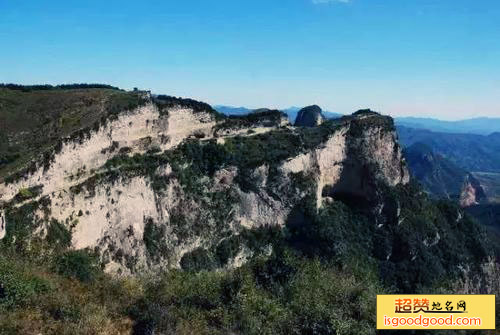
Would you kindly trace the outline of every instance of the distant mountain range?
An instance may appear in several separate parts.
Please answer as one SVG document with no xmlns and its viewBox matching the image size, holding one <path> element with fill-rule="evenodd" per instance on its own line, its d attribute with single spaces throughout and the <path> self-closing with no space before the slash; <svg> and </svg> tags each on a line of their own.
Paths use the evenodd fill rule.
<svg viewBox="0 0 500 335">
<path fill-rule="evenodd" d="M 409 128 L 430 130 L 435 132 L 467 134 L 488 135 L 496 132 L 500 132 L 500 118 L 489 118 L 485 117 L 469 119 L 457 121 L 445 121 L 431 118 L 409 117 L 395 117 L 395 125 L 400 126 Z M 252 112 L 255 110 L 244 107 L 237 107 L 218 105 L 214 107 L 217 111 L 226 115 L 244 115 Z M 303 107 L 291 107 L 283 110 L 288 116 L 291 123 L 294 123 L 299 110 Z M 323 111 L 323 115 L 328 119 L 343 117 L 343 114 Z"/>
<path fill-rule="evenodd" d="M 465 170 L 470 171 L 478 171 L 485 172 L 500 173 L 500 133 L 495 133 L 488 135 L 467 134 L 436 132 L 428 130 L 410 128 L 402 126 L 397 127 L 400 142 L 404 147 L 408 147 L 416 143 L 423 143 L 432 149 L 432 151 L 446 158 L 456 165 Z"/>
<path fill-rule="evenodd" d="M 496 216 L 488 214 L 491 208 L 484 205 L 493 204 L 500 204 L 500 133 L 493 133 L 489 135 L 467 134 L 439 132 L 398 126 L 397 129 L 400 143 L 404 148 L 404 154 L 410 171 L 413 177 L 420 182 L 431 195 L 438 198 L 446 198 L 460 201 L 463 206 L 472 207 L 481 206 L 473 210 L 474 214 L 481 213 L 479 219 L 484 222 Z"/>
<path fill-rule="evenodd" d="M 450 199 L 459 200 L 463 185 L 469 173 L 449 160 L 433 151 L 428 145 L 418 142 L 404 149 L 404 155 L 411 172 L 414 177 L 419 180 L 427 191 L 437 197 L 442 197 Z"/>
<path fill-rule="evenodd" d="M 462 133 L 473 134 L 488 135 L 495 132 L 500 132 L 500 118 L 489 118 L 483 117 L 457 121 L 445 121 L 429 118 L 407 117 L 394 118 L 396 125 L 419 129 L 425 129 L 438 132 L 453 133 Z"/>
</svg>

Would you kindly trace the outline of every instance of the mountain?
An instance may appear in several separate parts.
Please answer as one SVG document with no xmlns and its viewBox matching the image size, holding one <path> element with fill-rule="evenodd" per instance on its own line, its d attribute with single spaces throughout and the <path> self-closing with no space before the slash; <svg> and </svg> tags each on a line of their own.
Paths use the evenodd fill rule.
<svg viewBox="0 0 500 335">
<path fill-rule="evenodd" d="M 283 110 L 288 116 L 291 123 L 294 124 L 297 117 L 298 112 L 300 111 L 301 107 L 291 107 Z"/>
<path fill-rule="evenodd" d="M 417 142 L 405 149 L 404 154 L 409 169 L 413 177 L 417 179 L 432 196 L 439 198 L 444 198 L 456 201 L 465 207 L 475 204 L 485 200 L 486 196 L 484 191 L 479 182 L 473 175 L 457 166 L 453 163 L 442 156 L 433 152 L 429 146 Z"/>
<path fill-rule="evenodd" d="M 481 205 L 469 206 L 466 211 L 476 218 L 486 226 L 493 230 L 496 234 L 500 236 L 500 204 L 485 204 Z"/>
<path fill-rule="evenodd" d="M 80 130 L 87 128 L 98 127 L 100 122 L 112 117 L 123 110 L 136 108 L 141 102 L 141 96 L 132 92 L 127 92 L 105 85 L 88 85 L 76 84 L 53 87 L 46 85 L 32 86 L 0 85 L 0 179 L 18 166 L 26 164 L 32 156 L 38 156 L 54 145 L 63 138 L 74 135 Z"/>
<path fill-rule="evenodd" d="M 395 119 L 396 125 L 412 128 L 429 130 L 437 132 L 458 133 L 488 135 L 495 132 L 500 132 L 500 118 L 478 118 L 456 121 L 445 121 L 429 118 L 407 117 L 399 117 Z"/>
<path fill-rule="evenodd" d="M 0 329 L 13 333 L 208 334 L 375 334 L 376 295 L 383 292 L 439 291 L 452 288 L 465 293 L 493 292 L 490 285 L 488 261 L 497 255 L 486 232 L 462 209 L 450 201 L 435 201 L 411 181 L 392 119 L 366 109 L 313 127 L 292 127 L 284 112 L 264 108 L 242 116 L 223 116 L 206 103 L 164 95 L 152 96 L 149 92 L 75 86 L 43 89 L 36 87 L 0 88 L 0 112 L 5 160 L 0 171 Z M 466 278 L 479 278 L 472 285 Z M 36 136 L 44 145 L 36 146 Z"/>
<path fill-rule="evenodd" d="M 438 198 L 442 197 L 457 200 L 465 207 L 477 204 L 500 203 L 500 137 L 497 132 L 489 135 L 446 133 L 397 126 L 399 139 L 405 149 L 405 156 L 411 173 L 424 187 L 429 193 Z"/>
<path fill-rule="evenodd" d="M 243 107 L 234 107 L 219 105 L 215 105 L 214 109 L 223 114 L 228 115 L 245 115 L 250 113 L 254 111 L 254 110 Z M 287 114 L 289 119 L 290 123 L 294 124 L 298 113 L 302 109 L 299 107 L 291 107 L 283 110 L 283 112 Z M 334 113 L 326 111 L 323 111 L 323 115 L 328 119 L 332 119 L 339 118 L 343 116 L 342 114 Z"/>
<path fill-rule="evenodd" d="M 477 172 L 473 172 L 472 174 L 474 178 L 478 181 L 484 191 L 486 197 L 490 203 L 500 203 L 500 173 Z"/>
<path fill-rule="evenodd" d="M 219 105 L 214 106 L 215 111 L 216 110 L 220 113 L 224 114 L 225 115 L 244 115 L 254 112 L 252 111 L 254 110 L 243 107 L 234 107 Z"/>
<path fill-rule="evenodd" d="M 423 184 L 428 192 L 438 197 L 443 197 L 458 200 L 462 189 L 463 183 L 468 174 L 468 172 L 460 168 L 442 156 L 433 152 L 430 147 L 422 143 L 417 142 L 406 148 L 403 152 L 410 171 L 412 175 Z"/>
<path fill-rule="evenodd" d="M 305 127 L 315 127 L 319 125 L 324 122 L 325 118 L 320 107 L 316 105 L 305 107 L 300 110 L 297 116 L 295 121 L 294 126 Z"/>
<path fill-rule="evenodd" d="M 490 172 L 495 173 L 500 172 L 500 137 L 498 133 L 487 135 L 466 134 L 435 132 L 427 130 L 409 128 L 399 125 L 398 130 L 399 141 L 404 147 L 408 147 L 415 143 L 422 143 L 428 146 L 436 153 L 446 158 L 459 167 L 468 171 Z"/>
<path fill-rule="evenodd" d="M 492 243 L 497 250 L 500 248 L 500 203 L 495 203 L 491 204 L 479 204 L 470 206 L 466 208 L 466 212 L 480 222 L 487 230 L 490 239 Z"/>
<path fill-rule="evenodd" d="M 426 130 L 443 133 L 463 134 L 489 135 L 496 132 L 500 135 L 500 118 L 478 118 L 456 121 L 444 121 L 430 118 L 408 117 L 396 117 L 395 122 L 396 126 L 417 129 Z M 244 115 L 252 112 L 252 110 L 244 107 L 234 107 L 219 105 L 215 105 L 214 109 L 226 115 Z M 289 117 L 290 123 L 294 124 L 298 113 L 302 107 L 291 107 L 283 110 Z M 323 111 L 323 115 L 328 119 L 342 118 L 342 114 Z"/>
<path fill-rule="evenodd" d="M 294 124 L 296 120 L 297 116 L 299 112 L 302 108 L 298 107 L 292 107 L 285 109 L 282 111 L 288 114 L 291 123 Z M 327 119 L 335 119 L 339 118 L 343 116 L 343 114 L 335 113 L 327 111 L 322 111 L 323 116 Z"/>
<path fill-rule="evenodd" d="M 105 269 L 110 272 L 127 273 L 182 265 L 189 256 L 203 245 L 203 250 L 211 250 L 224 237 L 238 233 L 243 227 L 254 228 L 267 225 L 283 226 L 291 208 L 300 202 L 305 191 L 296 183 L 310 177 L 316 185 L 313 192 L 318 208 L 322 205 L 324 196 L 356 197 L 369 201 L 376 194 L 377 182 L 390 186 L 408 183 L 408 174 L 400 161 L 401 151 L 378 152 L 376 147 L 380 145 L 395 146 L 392 119 L 378 115 L 348 118 L 310 130 L 289 128 L 284 114 L 278 111 L 260 110 L 242 117 L 221 118 L 208 105 L 164 96 L 146 97 L 141 105 L 105 122 L 64 138 L 43 155 L 46 159 L 33 161 L 33 165 L 5 177 L 5 183 L 0 186 L 0 200 L 9 207 L 22 202 L 31 194 L 33 199 L 46 199 L 46 209 L 57 222 L 73 222 L 72 246 L 77 249 L 100 249 L 100 257 L 110 254 Z M 153 251 L 143 236 L 148 229 L 162 233 L 162 240 L 155 242 L 165 246 L 165 251 Z M 381 134 L 375 137 L 368 131 L 373 128 Z M 348 164 L 350 169 L 342 170 L 343 164 Z M 12 219 L 7 215 L 7 229 Z M 357 174 L 366 176 L 358 180 Z M 137 233 L 130 235 L 130 229 Z"/>
</svg>

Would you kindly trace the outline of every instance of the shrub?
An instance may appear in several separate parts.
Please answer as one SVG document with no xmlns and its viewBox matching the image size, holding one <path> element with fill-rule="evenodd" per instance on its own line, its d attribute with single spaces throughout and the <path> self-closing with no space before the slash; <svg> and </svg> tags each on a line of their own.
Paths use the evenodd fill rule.
<svg viewBox="0 0 500 335">
<path fill-rule="evenodd" d="M 67 277 L 75 278 L 83 282 L 90 282 L 96 279 L 100 272 L 99 262 L 97 256 L 86 250 L 77 250 L 75 251 L 69 251 L 57 256 L 54 265 L 54 270 L 58 273 Z"/>
<path fill-rule="evenodd" d="M 54 219 L 52 219 L 50 225 L 48 226 L 46 239 L 49 244 L 54 247 L 59 249 L 63 249 L 67 248 L 71 245 L 72 235 L 71 233 L 65 226 Z"/>
<path fill-rule="evenodd" d="M 297 272 L 296 268 L 288 255 L 282 253 L 278 254 L 274 253 L 270 258 L 264 261 L 260 260 L 256 261 L 253 265 L 253 270 L 256 282 L 258 286 L 276 293 L 285 287 Z"/>
<path fill-rule="evenodd" d="M 10 308 L 18 305 L 22 305 L 38 294 L 49 291 L 50 287 L 49 283 L 45 280 L 32 274 L 28 273 L 17 265 L 0 257 L 0 307 Z"/>
<path fill-rule="evenodd" d="M 154 102 L 157 104 L 161 111 L 166 109 L 180 106 L 190 108 L 196 113 L 205 112 L 213 115 L 216 119 L 220 120 L 225 118 L 225 116 L 219 113 L 212 108 L 209 104 L 191 99 L 187 99 L 175 97 L 164 95 L 159 95 L 154 98 Z"/>
<path fill-rule="evenodd" d="M 180 264 L 182 269 L 189 271 L 193 271 L 196 272 L 204 270 L 212 270 L 216 268 L 217 264 L 212 254 L 207 250 L 202 248 L 198 248 L 186 254 L 182 257 Z"/>
<path fill-rule="evenodd" d="M 218 264 L 221 266 L 225 266 L 229 260 L 233 258 L 237 255 L 241 248 L 241 242 L 239 236 L 236 236 L 225 239 L 220 242 L 216 248 L 215 256 L 216 256 Z"/>
<path fill-rule="evenodd" d="M 375 320 L 374 300 L 377 293 L 377 287 L 375 283 L 369 283 L 358 280 L 347 273 L 328 266 L 323 265 L 318 261 L 313 261 L 304 262 L 295 277 L 291 280 L 288 290 L 289 308 L 293 316 L 289 325 L 290 333 L 301 334 L 374 334 Z"/>
<path fill-rule="evenodd" d="M 146 221 L 143 237 L 146 249 L 153 260 L 157 260 L 162 257 L 166 257 L 168 254 L 168 248 L 165 242 L 165 237 L 166 233 L 165 230 L 165 226 L 157 226 L 151 218 L 147 218 Z"/>
<path fill-rule="evenodd" d="M 34 214 L 40 207 L 40 203 L 36 202 L 30 202 L 18 207 L 11 207 L 6 209 L 6 220 L 7 224 L 6 229 L 6 235 L 4 239 L 0 240 L 0 244 L 13 250 L 17 253 L 22 254 L 28 253 L 30 249 L 29 245 L 32 238 L 32 232 L 38 227 L 39 222 L 35 220 Z"/>
<path fill-rule="evenodd" d="M 19 202 L 33 198 L 41 194 L 42 190 L 42 186 L 34 186 L 36 187 L 25 188 L 21 188 L 18 193 L 15 197 L 15 200 Z"/>
<path fill-rule="evenodd" d="M 19 193 L 18 193 L 21 198 L 28 198 L 33 197 L 33 196 L 32 192 L 28 189 L 27 188 L 23 188 L 19 190 Z"/>
</svg>

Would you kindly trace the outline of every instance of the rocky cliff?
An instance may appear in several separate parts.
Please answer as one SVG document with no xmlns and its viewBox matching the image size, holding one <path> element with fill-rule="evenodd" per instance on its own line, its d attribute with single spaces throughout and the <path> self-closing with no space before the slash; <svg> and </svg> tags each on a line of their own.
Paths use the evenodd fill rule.
<svg viewBox="0 0 500 335">
<path fill-rule="evenodd" d="M 223 117 L 206 104 L 191 100 L 95 85 L 65 85 L 60 87 L 0 86 L 0 310 L 0 328 L 16 333 L 122 333 L 279 334 L 318 333 L 375 334 L 375 297 L 382 292 L 450 292 L 450 287 L 465 293 L 498 293 L 495 276 L 499 271 L 483 271 L 499 255 L 495 224 L 488 235 L 465 211 L 451 201 L 433 200 L 417 183 L 410 181 L 391 119 L 367 109 L 312 127 L 292 127 L 281 111 L 263 109 L 244 116 Z M 495 220 L 495 209 L 472 207 L 486 220 Z"/>
<path fill-rule="evenodd" d="M 312 127 L 320 125 L 325 119 L 322 113 L 322 109 L 317 105 L 308 106 L 303 108 L 299 111 L 294 124 L 295 126 L 306 127 Z"/>
<path fill-rule="evenodd" d="M 360 113 L 334 121 L 328 121 L 315 128 L 295 128 L 290 126 L 281 112 L 267 110 L 245 117 L 221 118 L 208 106 L 190 101 L 145 95 L 145 103 L 134 109 L 121 111 L 115 118 L 81 136 L 65 138 L 50 154 L 50 160 L 14 179 L 8 178 L 0 186 L 0 202 L 6 214 L 6 238 L 14 241 L 25 238 L 28 245 L 33 237 L 44 238 L 56 223 L 71 233 L 71 247 L 75 249 L 89 248 L 98 252 L 109 273 L 126 273 L 182 266 L 203 255 L 208 250 L 220 250 L 231 236 L 237 236 L 252 228 L 285 225 L 291 211 L 307 196 L 314 196 L 317 209 L 330 199 L 348 199 L 377 205 L 377 195 L 383 186 L 391 187 L 408 183 L 409 177 L 396 137 L 392 119 L 373 113 Z M 28 205 L 36 204 L 29 218 L 33 235 L 20 236 L 15 225 L 8 222 L 16 210 Z M 251 248 L 243 247 L 223 261 L 224 266 L 238 266 L 253 252 Z"/>
</svg>

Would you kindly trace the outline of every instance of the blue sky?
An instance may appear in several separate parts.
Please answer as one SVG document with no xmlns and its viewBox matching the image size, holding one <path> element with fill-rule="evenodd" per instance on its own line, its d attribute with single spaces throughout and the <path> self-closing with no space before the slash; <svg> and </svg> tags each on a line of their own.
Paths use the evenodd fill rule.
<svg viewBox="0 0 500 335">
<path fill-rule="evenodd" d="M 140 87 L 158 93 L 197 98 L 213 104 L 282 108 L 316 103 L 330 111 L 348 113 L 367 107 L 395 116 L 410 115 L 454 119 L 482 116 L 500 117 L 500 2 L 496 0 L 270 0 L 140 1 L 110 0 L 62 1 L 0 0 L 0 82 L 35 83 L 104 82 L 125 88 Z"/>
</svg>

